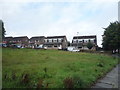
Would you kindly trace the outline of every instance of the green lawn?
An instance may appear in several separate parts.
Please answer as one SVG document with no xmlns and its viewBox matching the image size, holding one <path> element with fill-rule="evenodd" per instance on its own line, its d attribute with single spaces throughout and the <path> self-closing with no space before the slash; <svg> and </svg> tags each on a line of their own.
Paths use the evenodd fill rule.
<svg viewBox="0 0 120 90">
<path fill-rule="evenodd" d="M 3 77 L 2 78 L 3 83 L 3 88 L 25 87 L 32 88 L 40 87 L 47 88 L 62 88 L 67 87 L 82 88 L 86 88 L 91 86 L 96 80 L 102 76 L 114 66 L 118 63 L 118 60 L 110 56 L 99 54 L 86 53 L 78 52 L 72 52 L 53 50 L 43 50 L 23 49 L 12 49 L 4 48 L 3 51 L 2 61 L 3 69 L 2 73 Z"/>
</svg>

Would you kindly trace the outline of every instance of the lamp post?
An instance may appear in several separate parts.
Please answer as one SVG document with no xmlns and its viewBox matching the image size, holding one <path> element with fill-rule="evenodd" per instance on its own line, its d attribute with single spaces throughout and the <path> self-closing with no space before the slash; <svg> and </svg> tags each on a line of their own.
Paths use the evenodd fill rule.
<svg viewBox="0 0 120 90">
<path fill-rule="evenodd" d="M 120 23 L 120 0 L 118 3 L 118 20 Z"/>
</svg>

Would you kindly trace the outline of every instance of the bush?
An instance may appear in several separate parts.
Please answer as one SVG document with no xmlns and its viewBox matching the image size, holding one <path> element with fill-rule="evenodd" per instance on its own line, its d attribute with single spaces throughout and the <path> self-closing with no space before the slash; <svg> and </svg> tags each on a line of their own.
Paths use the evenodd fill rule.
<svg viewBox="0 0 120 90">
<path fill-rule="evenodd" d="M 43 80 L 39 80 L 37 84 L 37 88 L 42 88 L 43 86 Z"/>
<path fill-rule="evenodd" d="M 64 81 L 64 87 L 67 88 L 84 88 L 85 85 L 83 80 L 78 76 L 74 76 L 73 78 L 69 77 L 64 79 L 63 83 Z"/>
<path fill-rule="evenodd" d="M 102 63 L 98 63 L 97 66 L 102 67 L 105 65 Z"/>
<path fill-rule="evenodd" d="M 74 83 L 73 78 L 69 77 L 67 78 L 65 78 L 63 82 L 64 83 L 64 87 L 67 88 L 73 88 L 74 87 Z"/>
<path fill-rule="evenodd" d="M 29 74 L 25 73 L 27 74 L 22 74 L 22 81 L 21 82 L 26 85 L 30 82 Z"/>
<path fill-rule="evenodd" d="M 85 86 L 85 85 L 84 81 L 80 78 L 78 74 L 73 76 L 74 84 L 74 88 L 84 88 Z"/>
<path fill-rule="evenodd" d="M 89 42 L 87 45 L 88 49 L 92 49 L 93 45 L 93 44 Z"/>
</svg>

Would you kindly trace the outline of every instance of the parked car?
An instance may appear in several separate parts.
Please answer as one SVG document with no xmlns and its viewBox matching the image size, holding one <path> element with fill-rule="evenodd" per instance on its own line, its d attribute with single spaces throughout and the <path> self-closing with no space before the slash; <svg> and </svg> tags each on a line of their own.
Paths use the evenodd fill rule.
<svg viewBox="0 0 120 90">
<path fill-rule="evenodd" d="M 34 48 L 36 49 L 46 49 L 42 46 L 44 45 L 40 45 L 37 47 Z"/>
<path fill-rule="evenodd" d="M 77 52 L 81 51 L 77 48 L 71 46 L 67 48 L 68 51 Z"/>
<path fill-rule="evenodd" d="M 67 48 L 68 51 L 72 51 L 75 47 L 70 46 L 68 47 Z"/>
<path fill-rule="evenodd" d="M 0 47 L 6 47 L 8 46 L 4 43 L 0 43 Z"/>
<path fill-rule="evenodd" d="M 19 48 L 17 49 L 23 48 L 21 46 L 16 44 L 12 44 L 11 47 L 14 48 Z"/>
<path fill-rule="evenodd" d="M 74 52 L 79 52 L 80 50 L 76 48 L 75 48 L 71 51 Z"/>
<path fill-rule="evenodd" d="M 45 51 L 47 48 L 48 47 L 44 47 Z"/>
</svg>

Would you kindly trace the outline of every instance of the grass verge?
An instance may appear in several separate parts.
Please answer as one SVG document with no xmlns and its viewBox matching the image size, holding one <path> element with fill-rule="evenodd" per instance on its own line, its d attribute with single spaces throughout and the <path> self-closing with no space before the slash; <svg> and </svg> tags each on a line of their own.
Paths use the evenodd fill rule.
<svg viewBox="0 0 120 90">
<path fill-rule="evenodd" d="M 107 55 L 99 54 L 86 53 L 76 52 L 70 52 L 54 50 L 43 50 L 23 49 L 14 49 L 4 48 L 2 58 L 3 58 L 2 63 L 3 67 L 2 68 L 2 74 L 3 88 L 89 88 L 96 80 L 102 76 L 108 71 L 112 68 L 118 63 L 118 59 L 112 57 Z"/>
</svg>

